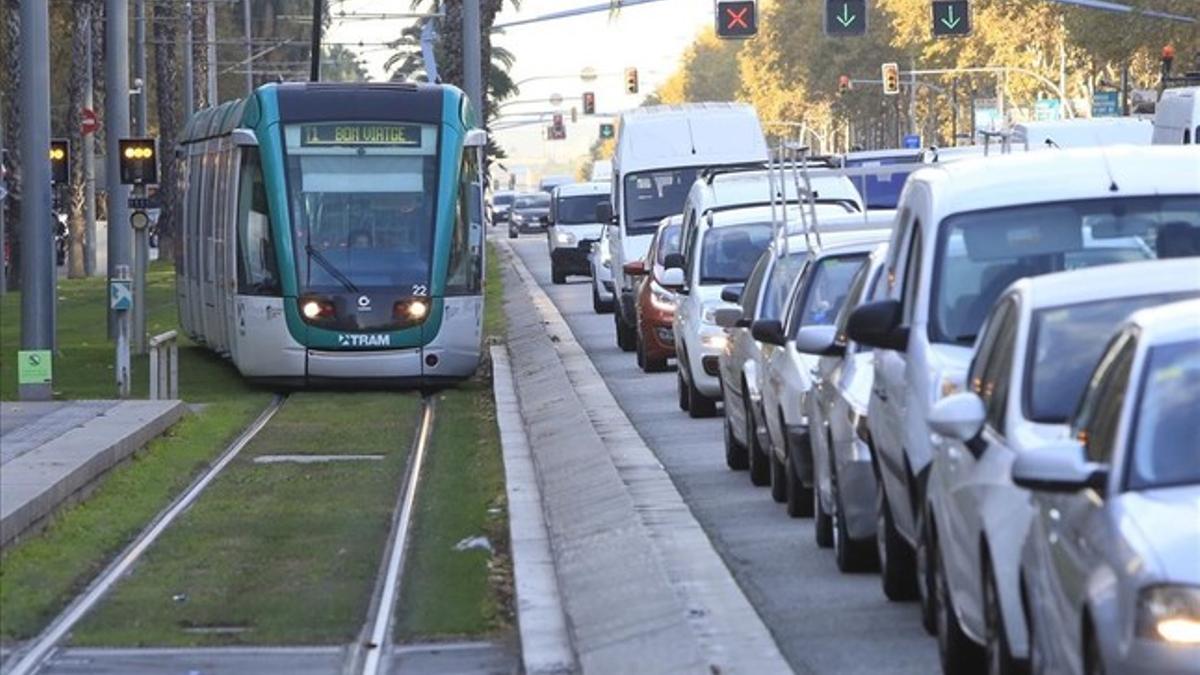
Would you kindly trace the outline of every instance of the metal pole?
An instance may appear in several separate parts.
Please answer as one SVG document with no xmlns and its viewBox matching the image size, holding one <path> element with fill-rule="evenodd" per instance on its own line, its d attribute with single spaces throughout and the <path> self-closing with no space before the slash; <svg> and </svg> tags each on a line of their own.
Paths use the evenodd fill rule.
<svg viewBox="0 0 1200 675">
<path fill-rule="evenodd" d="M 950 144 L 951 147 L 956 147 L 958 143 L 959 130 L 958 129 L 959 107 L 958 88 L 959 82 L 957 76 L 952 83 L 952 136 Z"/>
<path fill-rule="evenodd" d="M 215 0 L 208 0 L 206 18 L 206 45 L 208 102 L 210 106 L 218 105 L 217 82 L 217 69 L 216 28 L 217 30 L 215 7 Z"/>
<path fill-rule="evenodd" d="M 7 197 L 4 193 L 7 187 L 7 176 L 0 178 L 0 297 L 4 296 L 7 290 L 8 277 L 7 272 L 7 262 L 3 253 L 5 244 L 7 241 L 5 215 L 7 207 Z M 0 164 L 3 160 L 5 147 L 5 131 L 3 95 L 0 95 Z"/>
<path fill-rule="evenodd" d="M 313 7 L 310 60 L 310 82 L 320 82 L 321 47 L 323 24 L 322 22 L 324 13 L 322 0 L 313 0 Z"/>
<path fill-rule="evenodd" d="M 483 105 L 484 97 L 482 70 L 481 28 L 480 13 L 480 0 L 463 0 L 463 50 L 464 80 L 465 90 L 476 110 L 481 121 L 483 117 Z"/>
<path fill-rule="evenodd" d="M 130 266 L 132 253 L 132 238 L 128 208 L 129 188 L 120 183 L 119 140 L 129 133 L 129 69 L 128 0 L 106 0 L 106 84 L 109 93 L 105 98 L 107 209 L 107 275 L 110 283 L 119 265 Z M 109 336 L 117 337 L 117 313 L 109 311 Z"/>
<path fill-rule="evenodd" d="M 149 255 L 147 234 L 145 228 L 133 232 L 134 246 L 133 295 L 132 324 L 130 333 L 131 347 L 135 354 L 144 354 L 146 347 L 146 299 L 145 295 L 146 277 Z M 136 117 L 133 127 L 133 135 L 137 137 L 145 137 L 147 132 L 147 88 L 145 42 L 145 0 L 135 0 L 135 23 L 134 76 L 137 81 L 136 108 Z M 134 189 L 137 197 L 144 197 L 145 189 L 140 186 Z M 127 222 L 116 224 L 123 228 L 128 226 Z"/>
<path fill-rule="evenodd" d="M 1129 97 L 1129 63 L 1127 59 L 1122 65 L 1120 85 L 1121 89 L 1121 107 L 1123 116 L 1127 116 L 1130 114 Z"/>
<path fill-rule="evenodd" d="M 910 74 L 909 109 L 909 133 L 914 134 L 918 134 L 917 115 L 917 86 L 916 73 Z M 915 71 L 917 66 L 914 58 L 911 62 L 911 70 Z"/>
<path fill-rule="evenodd" d="M 254 87 L 253 66 L 254 57 L 252 43 L 252 22 L 251 5 L 250 0 L 242 0 L 243 12 L 244 34 L 246 57 L 246 96 L 249 97 L 253 92 Z"/>
<path fill-rule="evenodd" d="M 97 236 L 96 217 L 95 168 L 95 132 L 82 135 L 82 150 L 85 184 L 84 214 L 85 218 L 85 253 L 84 257 L 85 273 L 89 277 L 97 274 L 96 243 Z M 83 104 L 85 108 L 94 111 L 94 89 L 93 70 L 94 56 L 93 51 L 94 45 L 93 12 L 88 12 L 88 19 L 86 53 L 86 79 L 83 95 Z"/>
<path fill-rule="evenodd" d="M 195 109 L 194 62 L 194 22 L 192 1 L 184 2 L 185 40 L 185 45 L 182 69 L 183 73 L 184 104 L 185 116 L 189 120 Z"/>
<path fill-rule="evenodd" d="M 49 9 L 47 2 L 20 2 L 22 38 L 20 45 L 21 136 L 19 142 L 23 165 L 21 212 L 21 350 L 39 352 L 53 349 L 54 331 L 54 287 L 56 271 L 52 222 L 50 164 L 48 160 L 50 133 Z M 53 388 L 51 381 L 23 382 L 19 381 L 19 395 L 22 400 L 50 400 Z M 47 354 L 19 354 L 20 368 L 42 362 Z"/>
</svg>

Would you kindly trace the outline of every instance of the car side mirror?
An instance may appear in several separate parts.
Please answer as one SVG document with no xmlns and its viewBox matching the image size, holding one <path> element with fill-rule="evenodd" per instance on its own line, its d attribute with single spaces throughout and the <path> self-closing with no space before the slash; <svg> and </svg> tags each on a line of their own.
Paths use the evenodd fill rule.
<svg viewBox="0 0 1200 675">
<path fill-rule="evenodd" d="M 670 290 L 676 290 L 680 289 L 684 286 L 685 282 L 684 274 L 682 269 L 678 267 L 665 269 L 660 276 L 659 281 L 660 285 Z"/>
<path fill-rule="evenodd" d="M 942 398 L 933 407 L 927 417 L 927 423 L 935 433 L 964 442 L 969 442 L 976 438 L 982 429 L 986 416 L 986 408 L 981 398 L 973 392 L 962 392 Z"/>
<path fill-rule="evenodd" d="M 607 224 L 615 224 L 613 211 L 611 203 L 607 202 L 600 202 L 595 208 L 595 218 L 598 223 Z"/>
<path fill-rule="evenodd" d="M 837 331 L 835 327 L 822 325 L 802 327 L 798 330 L 795 340 L 795 346 L 798 352 L 822 356 L 842 356 L 845 352 L 845 346 L 837 343 Z"/>
<path fill-rule="evenodd" d="M 1031 490 L 1056 493 L 1074 493 L 1090 488 L 1104 494 L 1108 478 L 1108 466 L 1085 460 L 1082 443 L 1076 440 L 1067 440 L 1019 453 L 1014 462 L 1011 471 L 1012 480 L 1016 485 Z"/>
<path fill-rule="evenodd" d="M 719 326 L 725 328 L 733 328 L 737 327 L 743 316 L 741 307 L 729 307 L 727 308 L 719 308 L 714 313 L 714 322 Z"/>
<path fill-rule="evenodd" d="M 899 300 L 887 299 L 863 304 L 853 310 L 848 320 L 847 331 L 849 338 L 862 345 L 898 351 L 904 351 L 908 348 L 909 328 L 900 326 L 901 306 Z"/>
<path fill-rule="evenodd" d="M 664 267 L 667 269 L 678 269 L 682 270 L 685 265 L 685 261 L 683 255 L 679 253 L 670 253 L 665 256 L 664 263 Z"/>
<path fill-rule="evenodd" d="M 782 346 L 786 343 L 786 339 L 781 322 L 777 320 L 756 320 L 751 325 L 751 333 L 755 340 L 765 343 L 780 346 Z"/>
<path fill-rule="evenodd" d="M 720 296 L 721 300 L 731 303 L 740 303 L 744 286 L 740 284 L 735 284 L 733 285 L 728 285 L 722 288 Z"/>
<path fill-rule="evenodd" d="M 641 260 L 636 260 L 624 264 L 623 269 L 625 274 L 631 276 L 642 276 L 646 274 L 645 262 Z"/>
</svg>

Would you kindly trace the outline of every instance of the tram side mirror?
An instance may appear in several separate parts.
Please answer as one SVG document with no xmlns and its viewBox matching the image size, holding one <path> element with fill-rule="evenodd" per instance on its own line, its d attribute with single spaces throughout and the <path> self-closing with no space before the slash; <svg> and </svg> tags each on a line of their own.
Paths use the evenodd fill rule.
<svg viewBox="0 0 1200 675">
<path fill-rule="evenodd" d="M 484 129 L 471 129 L 466 134 L 464 140 L 464 146 L 469 147 L 482 147 L 486 146 L 488 138 L 487 133 Z"/>
<path fill-rule="evenodd" d="M 603 224 L 615 224 L 611 202 L 600 202 L 595 208 L 595 216 L 596 222 Z"/>
<path fill-rule="evenodd" d="M 255 132 L 249 129 L 239 128 L 233 130 L 231 134 L 232 141 L 236 146 L 243 147 L 257 147 L 259 144 Z"/>
</svg>

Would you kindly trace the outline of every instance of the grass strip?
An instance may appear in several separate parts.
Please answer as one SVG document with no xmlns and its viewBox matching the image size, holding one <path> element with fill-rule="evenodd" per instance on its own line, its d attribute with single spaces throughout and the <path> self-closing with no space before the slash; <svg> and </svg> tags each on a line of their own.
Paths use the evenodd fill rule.
<svg viewBox="0 0 1200 675">
<path fill-rule="evenodd" d="M 415 394 L 363 393 L 302 393 L 293 395 L 274 419 L 146 555 L 134 572 L 73 632 L 73 644 L 87 646 L 188 646 L 342 644 L 354 640 L 364 620 L 416 422 L 420 398 Z M 253 457 L 265 454 L 332 453 L 385 454 L 385 460 L 303 464 L 254 464 Z"/>
<path fill-rule="evenodd" d="M 179 494 L 216 454 L 213 449 L 223 449 L 258 413 L 267 401 L 266 395 L 238 398 L 206 406 L 203 412 L 188 417 L 126 462 L 113 469 L 87 501 L 61 511 L 45 532 L 7 549 L 0 558 L 0 643 L 34 637 L 103 567 L 114 553 L 130 542 L 149 520 Z"/>
</svg>

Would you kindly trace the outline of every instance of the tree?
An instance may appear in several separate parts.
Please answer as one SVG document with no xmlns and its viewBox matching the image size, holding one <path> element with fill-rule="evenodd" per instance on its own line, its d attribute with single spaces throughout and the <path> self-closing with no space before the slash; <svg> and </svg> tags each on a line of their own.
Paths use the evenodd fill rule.
<svg viewBox="0 0 1200 675">
<path fill-rule="evenodd" d="M 180 221 L 179 188 L 180 164 L 173 150 L 179 141 L 181 112 L 177 93 L 180 89 L 177 36 L 177 27 L 180 21 L 173 3 L 156 2 L 153 11 L 154 69 L 156 86 L 155 109 L 157 114 L 161 171 L 158 189 L 160 212 L 157 224 L 159 251 L 165 254 L 174 251 L 176 223 Z"/>
<path fill-rule="evenodd" d="M 68 226 L 70 237 L 70 246 L 68 252 L 68 274 L 72 279 L 85 276 L 85 252 L 86 226 L 84 210 L 85 192 L 85 173 L 82 158 L 83 138 L 82 127 L 84 95 L 89 82 L 87 50 L 92 37 L 92 15 L 93 3 L 89 0 L 74 3 L 70 29 L 72 50 L 66 124 L 72 151 L 69 181 L 67 188 Z"/>
<path fill-rule="evenodd" d="M 4 93 L 5 112 L 4 119 L 5 147 L 8 153 L 8 174 L 7 184 L 9 195 L 6 200 L 6 230 L 7 242 L 0 242 L 0 248 L 7 244 L 10 257 L 8 288 L 18 288 L 20 280 L 20 257 L 19 234 L 22 164 L 22 159 L 17 142 L 21 135 L 20 108 L 18 94 L 20 86 L 20 69 L 19 57 L 21 36 L 20 25 L 20 0 L 3 0 L 3 24 L 0 28 L 4 41 L 0 46 L 0 92 Z"/>
</svg>

